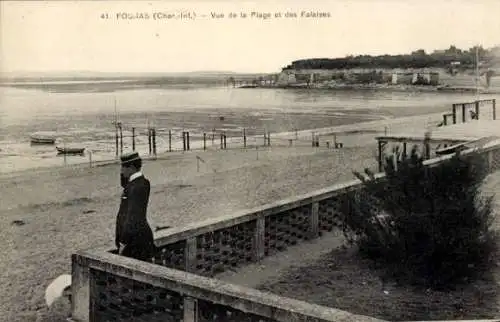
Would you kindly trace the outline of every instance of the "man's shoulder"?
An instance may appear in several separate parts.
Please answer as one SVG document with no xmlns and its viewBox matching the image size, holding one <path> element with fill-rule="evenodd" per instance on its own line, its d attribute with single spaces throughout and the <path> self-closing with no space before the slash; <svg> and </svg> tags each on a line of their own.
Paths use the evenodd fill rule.
<svg viewBox="0 0 500 322">
<path fill-rule="evenodd" d="M 130 186 L 137 187 L 146 187 L 150 186 L 150 183 L 148 179 L 143 176 L 141 176 L 130 182 Z"/>
</svg>

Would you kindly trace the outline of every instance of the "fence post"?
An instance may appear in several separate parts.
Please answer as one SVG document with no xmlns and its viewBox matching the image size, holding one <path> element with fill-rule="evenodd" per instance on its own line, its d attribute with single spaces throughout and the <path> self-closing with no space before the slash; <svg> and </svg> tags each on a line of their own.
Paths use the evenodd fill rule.
<svg viewBox="0 0 500 322">
<path fill-rule="evenodd" d="M 381 140 L 378 140 L 378 171 L 381 172 L 382 172 L 383 168 L 383 161 L 382 152 L 383 144 Z"/>
<path fill-rule="evenodd" d="M 246 138 L 246 131 L 247 130 L 243 129 L 243 139 L 244 147 L 245 149 L 247 145 Z"/>
<path fill-rule="evenodd" d="M 119 153 L 119 145 L 118 128 L 118 123 L 115 122 L 115 145 L 116 157 L 118 157 Z"/>
<path fill-rule="evenodd" d="M 169 130 L 169 152 L 173 151 L 172 150 L 171 144 L 172 142 L 172 137 L 171 130 Z"/>
<path fill-rule="evenodd" d="M 196 268 L 197 254 L 197 237 L 191 237 L 187 239 L 185 249 L 185 272 L 194 272 Z M 198 322 L 197 299 L 185 296 L 183 302 L 184 300 L 183 310 L 184 308 L 183 317 L 183 321 L 188 322 Z"/>
<path fill-rule="evenodd" d="M 153 153 L 156 157 L 157 152 L 156 145 L 156 129 L 153 129 Z"/>
<path fill-rule="evenodd" d="M 317 238 L 319 235 L 319 202 L 313 202 L 311 205 L 311 220 L 310 225 L 311 223 L 310 230 L 311 238 Z"/>
<path fill-rule="evenodd" d="M 265 131 L 263 136 L 264 142 L 264 144 L 262 145 L 266 146 L 267 138 L 266 132 Z"/>
<path fill-rule="evenodd" d="M 220 137 L 220 148 L 223 149 L 223 135 L 221 132 Z"/>
<path fill-rule="evenodd" d="M 456 109 L 456 104 L 453 104 L 452 107 L 453 123 L 454 124 L 456 124 L 457 120 Z"/>
<path fill-rule="evenodd" d="M 255 259 L 257 262 L 261 262 L 259 261 L 264 258 L 265 254 L 265 218 L 262 214 L 256 219 L 256 223 L 254 237 L 254 244 L 253 242 Z"/>
<path fill-rule="evenodd" d="M 224 133 L 224 150 L 228 149 L 227 148 L 227 143 L 226 139 L 227 137 L 226 133 Z"/>
<path fill-rule="evenodd" d="M 183 130 L 182 135 L 183 147 L 183 151 L 187 150 L 186 149 L 186 132 L 184 131 Z"/>
<path fill-rule="evenodd" d="M 186 132 L 187 149 L 188 150 L 190 150 L 190 136 L 189 132 Z"/>
<path fill-rule="evenodd" d="M 122 124 L 120 123 L 119 122 L 120 126 L 119 124 L 120 140 L 120 153 L 123 154 L 123 137 Z"/>
<path fill-rule="evenodd" d="M 492 102 L 493 118 L 493 120 L 496 120 L 496 99 L 493 99 Z"/>
<path fill-rule="evenodd" d="M 87 259 L 77 254 L 71 254 L 72 263 L 71 274 L 72 275 L 71 290 L 72 297 L 71 308 L 72 318 L 77 321 L 90 321 L 90 272 Z"/>
<path fill-rule="evenodd" d="M 466 103 L 462 104 L 462 122 L 465 123 L 466 123 L 466 104 L 464 104 Z"/>
<path fill-rule="evenodd" d="M 151 132 L 151 128 L 148 128 L 148 141 L 149 155 L 151 155 L 152 151 L 152 143 Z"/>
<path fill-rule="evenodd" d="M 206 133 L 203 133 L 203 149 L 206 150 Z"/>
<path fill-rule="evenodd" d="M 479 120 L 480 110 L 479 101 L 476 101 L 475 104 L 475 110 L 476 116 L 476 120 Z"/>
<path fill-rule="evenodd" d="M 443 125 L 446 126 L 447 124 L 447 115 L 445 114 L 443 114 Z"/>
<path fill-rule="evenodd" d="M 271 146 L 270 141 L 270 132 L 268 132 L 267 135 L 267 145 L 270 147 Z"/>
<path fill-rule="evenodd" d="M 184 296 L 183 303 L 184 312 L 183 313 L 183 322 L 199 322 L 198 315 L 197 299 L 188 296 Z"/>
<path fill-rule="evenodd" d="M 135 151 L 135 127 L 132 127 L 132 150 Z"/>
</svg>

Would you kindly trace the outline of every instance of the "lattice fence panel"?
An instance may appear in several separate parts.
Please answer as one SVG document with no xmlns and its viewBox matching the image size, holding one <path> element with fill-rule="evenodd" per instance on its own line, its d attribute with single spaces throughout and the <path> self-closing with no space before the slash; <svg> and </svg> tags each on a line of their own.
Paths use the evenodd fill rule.
<svg viewBox="0 0 500 322">
<path fill-rule="evenodd" d="M 318 215 L 319 219 L 319 230 L 320 234 L 331 231 L 334 229 L 341 229 L 343 225 L 342 225 L 345 214 L 344 212 L 347 210 L 347 195 L 342 194 L 328 199 L 323 200 L 319 202 L 319 211 Z"/>
<path fill-rule="evenodd" d="M 491 152 L 492 154 L 490 169 L 491 173 L 492 172 L 500 170 L 500 148 L 499 148 L 497 149 L 496 149 Z"/>
<path fill-rule="evenodd" d="M 284 250 L 288 246 L 297 244 L 300 240 L 306 240 L 310 238 L 311 216 L 311 205 L 307 205 L 278 214 L 267 216 L 265 219 L 265 243 L 264 252 L 266 256 L 275 252 Z"/>
<path fill-rule="evenodd" d="M 154 258 L 153 263 L 171 268 L 182 270 L 185 270 L 185 251 L 186 241 L 180 241 L 175 243 L 169 244 L 159 248 L 158 252 Z"/>
<path fill-rule="evenodd" d="M 256 220 L 237 225 L 201 235 L 197 237 L 196 273 L 205 276 L 213 276 L 224 271 L 233 269 L 244 264 L 255 261 L 255 254 L 254 239 L 256 227 Z"/>
<path fill-rule="evenodd" d="M 105 272 L 91 269 L 91 283 L 90 287 L 91 297 L 91 321 L 99 322 L 124 321 L 144 322 L 148 321 L 178 322 L 182 320 L 183 316 L 183 297 L 178 293 L 143 283 L 130 279 L 121 277 Z"/>
<path fill-rule="evenodd" d="M 271 319 L 253 314 L 244 312 L 230 307 L 213 303 L 209 301 L 202 300 L 198 300 L 198 317 L 200 322 L 209 322 L 213 321 L 222 322 L 277 322 L 277 320 Z"/>
</svg>

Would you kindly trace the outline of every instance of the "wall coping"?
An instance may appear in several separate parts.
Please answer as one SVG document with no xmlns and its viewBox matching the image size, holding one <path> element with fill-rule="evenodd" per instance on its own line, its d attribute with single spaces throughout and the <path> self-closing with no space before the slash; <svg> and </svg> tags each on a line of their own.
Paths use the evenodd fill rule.
<svg viewBox="0 0 500 322">
<path fill-rule="evenodd" d="M 265 217 L 324 200 L 347 192 L 356 190 L 362 183 L 358 178 L 350 181 L 334 185 L 297 196 L 291 197 L 274 202 L 248 209 L 237 211 L 233 213 L 215 217 L 177 227 L 173 227 L 155 234 L 155 244 L 159 247 L 163 246 L 210 232 L 226 228 Z M 451 159 L 454 155 L 445 155 L 424 161 L 424 165 L 431 167 L 436 166 L 443 161 Z M 499 147 L 500 141 L 497 140 L 486 145 L 481 152 L 487 152 Z M 462 154 L 469 154 L 479 149 L 472 148 L 462 151 Z M 381 179 L 385 177 L 385 173 L 378 173 L 374 175 L 376 179 Z"/>
<path fill-rule="evenodd" d="M 384 322 L 381 320 L 366 316 L 352 314 L 348 312 L 305 302 L 272 294 L 210 278 L 170 268 L 112 254 L 102 250 L 79 251 L 71 256 L 73 263 L 90 269 L 94 269 L 174 291 L 186 296 L 211 301 L 218 304 L 229 306 L 236 309 L 285 322 L 300 320 L 305 320 L 313 322 L 348 321 L 373 322 Z"/>
</svg>

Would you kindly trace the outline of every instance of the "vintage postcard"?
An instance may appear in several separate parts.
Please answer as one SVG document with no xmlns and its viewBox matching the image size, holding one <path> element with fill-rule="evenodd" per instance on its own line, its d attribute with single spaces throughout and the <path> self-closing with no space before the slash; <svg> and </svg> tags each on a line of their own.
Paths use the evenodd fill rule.
<svg viewBox="0 0 500 322">
<path fill-rule="evenodd" d="M 493 0 L 464 1 L 371 0 L 261 1 L 47 1 L 0 1 L 0 238 L 3 242 L 0 253 L 0 321 L 410 321 L 495 319 L 500 317 L 499 199 L 500 132 L 497 107 L 500 91 L 500 2 Z"/>
</svg>

